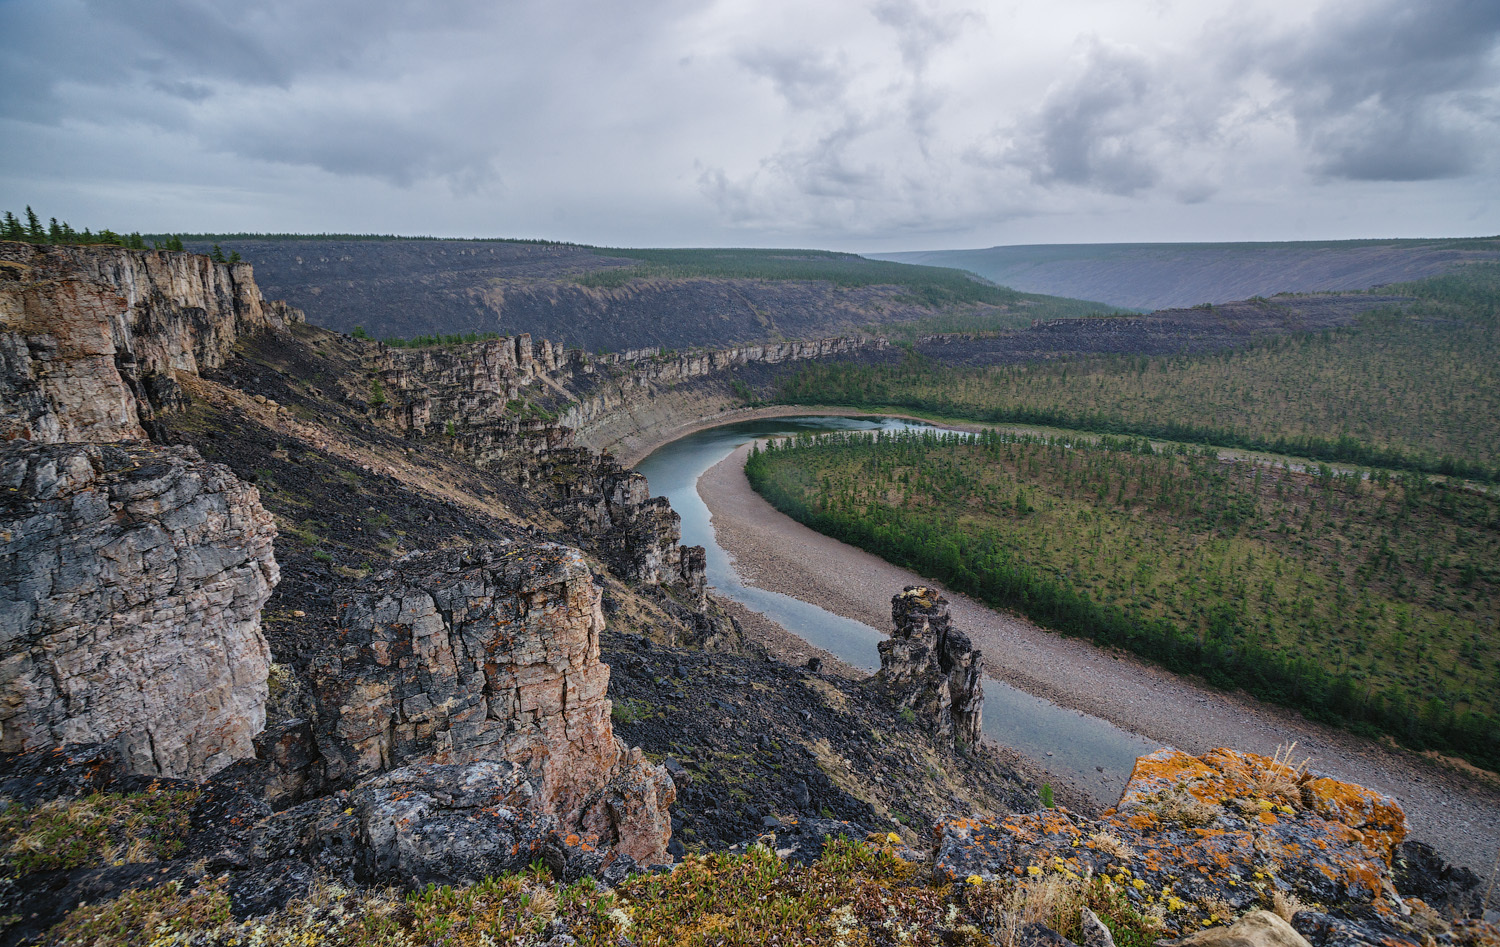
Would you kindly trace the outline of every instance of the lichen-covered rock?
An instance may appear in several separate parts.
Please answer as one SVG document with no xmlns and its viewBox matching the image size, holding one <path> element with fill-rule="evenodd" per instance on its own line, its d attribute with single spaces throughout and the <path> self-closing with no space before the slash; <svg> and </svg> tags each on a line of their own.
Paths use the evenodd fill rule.
<svg viewBox="0 0 1500 947">
<path fill-rule="evenodd" d="M 936 871 L 943 877 L 1101 876 L 1120 888 L 1138 907 L 1162 912 L 1168 933 L 1181 934 L 1230 919 L 1227 915 L 1269 905 L 1277 892 L 1332 911 L 1374 910 L 1399 926 L 1404 907 L 1394 898 L 1389 854 L 1406 833 L 1405 819 L 1395 801 L 1360 787 L 1304 772 L 1278 760 L 1219 748 L 1199 758 L 1166 748 L 1139 760 L 1118 805 L 1095 822 L 1056 808 L 990 820 L 953 820 L 937 825 Z"/>
<path fill-rule="evenodd" d="M 16 444 L 0 453 L 0 752 L 17 752 L 76 743 L 116 743 L 134 772 L 197 779 L 253 753 L 252 739 L 264 725 L 269 654 L 259 614 L 279 576 L 271 550 L 276 528 L 253 488 L 188 448 Z"/>
<path fill-rule="evenodd" d="M 599 660 L 599 635 L 603 628 L 600 593 L 582 556 L 574 549 L 550 543 L 504 543 L 407 556 L 354 589 L 340 620 L 340 646 L 317 658 L 309 668 L 317 711 L 315 733 L 331 781 L 345 784 L 409 762 L 452 763 L 506 761 L 520 765 L 535 786 L 537 811 L 555 814 L 560 825 L 597 846 L 611 846 L 643 862 L 664 860 L 670 829 L 666 808 L 676 795 L 665 771 L 626 751 L 613 734 L 606 691 L 610 669 Z"/>
<path fill-rule="evenodd" d="M 1172 943 L 1176 947 L 1310 947 L 1306 939 L 1285 920 L 1270 911 L 1259 910 L 1248 913 L 1231 925 L 1212 928 L 1190 935 Z"/>
<path fill-rule="evenodd" d="M 947 600 L 935 590 L 912 585 L 892 598 L 893 636 L 878 643 L 881 665 L 870 686 L 884 693 L 902 709 L 910 709 L 938 733 L 972 745 L 979 741 L 982 724 L 983 692 L 982 680 L 983 658 L 966 635 L 951 626 Z"/>
<path fill-rule="evenodd" d="M 40 443 L 107 442 L 148 437 L 157 411 L 180 403 L 177 373 L 197 374 L 222 364 L 241 334 L 283 328 L 302 314 L 261 298 L 248 264 L 217 264 L 200 255 L 103 247 L 47 246 L 0 241 L 0 440 L 24 439 Z"/>
</svg>

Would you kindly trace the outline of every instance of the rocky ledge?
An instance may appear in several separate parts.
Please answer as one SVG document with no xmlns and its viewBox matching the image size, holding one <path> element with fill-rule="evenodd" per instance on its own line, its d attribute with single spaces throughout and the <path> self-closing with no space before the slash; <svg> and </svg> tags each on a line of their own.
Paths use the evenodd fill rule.
<svg viewBox="0 0 1500 947">
<path fill-rule="evenodd" d="M 973 746 L 979 742 L 982 725 L 983 693 L 982 682 L 983 658 L 966 635 L 951 626 L 947 600 L 934 589 L 910 585 L 892 599 L 893 635 L 877 644 L 882 665 L 869 686 L 922 720 L 937 734 Z"/>
<path fill-rule="evenodd" d="M 1465 870 L 1445 869 L 1426 846 L 1406 841 L 1407 824 L 1400 804 L 1386 795 L 1311 772 L 1286 760 L 1219 749 L 1198 758 L 1166 748 L 1139 760 L 1119 804 L 1097 820 L 1082 819 L 1063 809 L 1049 809 L 997 819 L 955 819 L 937 824 L 934 872 L 945 880 L 976 885 L 1003 880 L 1066 884 L 1092 879 L 1103 883 L 1141 915 L 1156 918 L 1162 931 L 1175 937 L 1221 925 L 1257 907 L 1275 907 L 1313 947 L 1413 944 L 1493 939 L 1495 930 L 1485 925 L 1467 935 L 1447 919 L 1478 907 L 1477 878 Z"/>
</svg>

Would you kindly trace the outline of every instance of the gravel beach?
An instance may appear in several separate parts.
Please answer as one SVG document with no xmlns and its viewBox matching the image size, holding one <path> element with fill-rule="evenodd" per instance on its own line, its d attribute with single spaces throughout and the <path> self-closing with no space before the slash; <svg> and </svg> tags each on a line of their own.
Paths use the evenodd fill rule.
<svg viewBox="0 0 1500 947">
<path fill-rule="evenodd" d="M 1025 691 L 1112 722 L 1148 738 L 1197 754 L 1220 745 L 1270 755 L 1280 746 L 1296 741 L 1295 759 L 1310 757 L 1312 769 L 1389 793 L 1403 803 L 1415 836 L 1431 844 L 1453 862 L 1471 867 L 1488 881 L 1500 844 L 1500 790 L 1485 779 L 1396 748 L 1364 740 L 1246 697 L 1203 688 L 1137 660 L 1045 631 L 1017 616 L 992 610 L 968 598 L 945 590 L 954 620 L 984 652 L 988 673 Z M 752 490 L 742 470 L 750 446 L 744 445 L 701 477 L 697 490 L 712 514 L 716 540 L 734 558 L 736 570 L 747 583 L 795 597 L 882 630 L 889 628 L 889 598 L 911 583 L 942 586 L 807 528 L 776 511 Z"/>
</svg>

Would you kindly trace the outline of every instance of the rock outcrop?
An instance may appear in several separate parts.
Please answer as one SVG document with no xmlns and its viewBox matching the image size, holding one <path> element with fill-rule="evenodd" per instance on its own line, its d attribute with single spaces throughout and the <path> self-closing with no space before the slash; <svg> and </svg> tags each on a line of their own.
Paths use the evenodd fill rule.
<svg viewBox="0 0 1500 947">
<path fill-rule="evenodd" d="M 1219 748 L 1199 758 L 1168 748 L 1139 759 L 1118 805 L 1095 822 L 1056 808 L 992 820 L 956 819 L 937 825 L 935 872 L 951 880 L 1010 878 L 1101 879 L 1140 912 L 1159 915 L 1168 934 L 1182 934 L 1220 923 L 1255 907 L 1278 904 L 1292 916 L 1292 926 L 1314 945 L 1429 943 L 1416 902 L 1397 893 L 1391 862 L 1408 829 L 1398 802 L 1370 789 L 1311 773 L 1279 760 Z"/>
<path fill-rule="evenodd" d="M 869 684 L 901 708 L 913 710 L 919 720 L 939 734 L 974 746 L 981 734 L 983 701 L 983 657 L 966 635 L 951 626 L 947 600 L 935 590 L 912 585 L 892 598 L 893 636 L 878 643 L 881 667 Z"/>
<path fill-rule="evenodd" d="M 242 333 L 281 330 L 302 317 L 298 311 L 262 299 L 247 264 L 217 264 L 200 255 L 103 247 L 42 246 L 0 241 L 0 440 L 24 439 L 42 443 L 101 442 L 146 438 L 155 424 L 156 413 L 180 405 L 183 399 L 175 380 L 177 373 L 197 374 L 221 365 Z"/>
<path fill-rule="evenodd" d="M 134 772 L 198 779 L 253 753 L 252 739 L 263 727 L 270 654 L 260 628 L 260 611 L 279 575 L 271 550 L 276 528 L 251 487 L 189 448 L 15 444 L 0 452 L 0 751 L 13 752 L 74 743 L 115 742 Z"/>
<path fill-rule="evenodd" d="M 339 624 L 340 648 L 314 660 L 309 670 L 317 708 L 315 735 L 332 782 L 348 784 L 379 771 L 413 762 L 452 764 L 499 759 L 520 765 L 535 783 L 534 809 L 557 816 L 562 827 L 642 861 L 663 861 L 671 829 L 666 809 L 675 794 L 668 774 L 625 749 L 613 733 L 606 690 L 610 669 L 599 661 L 599 635 L 603 628 L 600 592 L 579 552 L 570 548 L 546 543 L 508 543 L 408 556 L 354 589 Z"/>
</svg>

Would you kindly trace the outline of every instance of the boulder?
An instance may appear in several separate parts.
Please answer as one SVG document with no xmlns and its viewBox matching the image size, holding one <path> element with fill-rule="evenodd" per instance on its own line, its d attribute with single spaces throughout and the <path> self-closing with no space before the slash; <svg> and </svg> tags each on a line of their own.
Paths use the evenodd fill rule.
<svg viewBox="0 0 1500 947">
<path fill-rule="evenodd" d="M 1372 910 L 1399 926 L 1406 907 L 1393 896 L 1392 869 L 1387 853 L 1400 844 L 1407 828 L 1398 803 L 1386 796 L 1259 756 L 1220 748 L 1200 757 L 1166 749 L 1139 759 L 1118 805 L 1095 821 L 1059 808 L 992 819 L 954 819 L 936 826 L 935 873 L 952 880 L 1053 876 L 1104 878 L 1140 909 L 1162 911 L 1168 934 L 1178 935 L 1229 920 L 1226 911 L 1237 913 L 1271 904 L 1278 894 L 1321 906 L 1359 927 L 1358 912 Z"/>
</svg>

